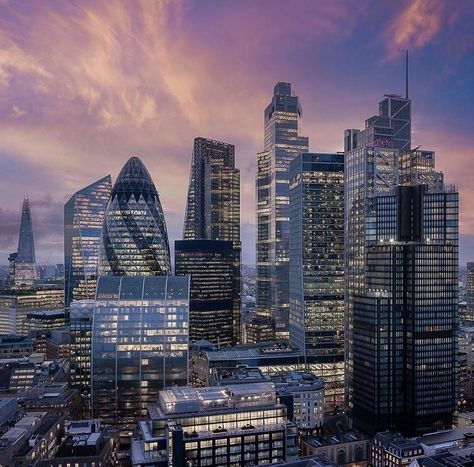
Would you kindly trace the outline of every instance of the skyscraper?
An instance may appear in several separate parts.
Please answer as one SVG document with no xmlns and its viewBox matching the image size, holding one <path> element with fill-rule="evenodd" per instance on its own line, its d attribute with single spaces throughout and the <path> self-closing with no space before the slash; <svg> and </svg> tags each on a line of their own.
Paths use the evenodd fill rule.
<svg viewBox="0 0 474 467">
<path fill-rule="evenodd" d="M 400 146 L 406 146 L 399 141 L 394 141 L 394 126 L 389 116 L 381 115 L 366 119 L 365 130 L 345 130 L 345 175 L 344 188 L 345 206 L 344 211 L 345 221 L 345 332 L 345 350 L 346 406 L 351 407 L 352 372 L 353 356 L 352 352 L 353 296 L 365 290 L 367 237 L 374 230 L 374 197 L 379 194 L 388 194 L 400 181 Z M 411 100 L 389 95 L 379 105 L 379 110 L 391 108 L 392 101 L 405 103 L 406 114 L 410 115 Z"/>
<path fill-rule="evenodd" d="M 240 171 L 235 168 L 235 147 L 231 144 L 199 137 L 194 140 L 193 151 L 183 235 L 183 242 L 178 242 L 180 253 L 175 262 L 180 265 L 180 271 L 176 274 L 187 273 L 192 274 L 191 285 L 191 301 L 190 330 L 191 336 L 197 336 L 205 320 L 205 316 L 216 310 L 216 295 L 212 305 L 202 286 L 206 283 L 206 287 L 221 282 L 222 287 L 219 293 L 222 301 L 219 306 L 220 316 L 231 316 L 231 335 L 230 343 L 235 344 L 240 341 L 241 275 L 240 208 Z M 185 258 L 191 251 L 195 252 L 198 261 L 204 261 L 206 257 L 217 267 L 214 271 L 203 264 L 203 269 L 198 269 Z M 213 243 L 209 241 L 231 242 L 233 258 L 233 284 L 231 289 L 228 288 L 228 244 Z M 221 343 L 228 343 L 228 336 L 227 332 Z M 227 312 L 223 308 L 225 300 L 226 307 L 230 307 Z M 184 241 L 195 241 L 186 246 Z M 208 337 L 213 337 L 214 333 L 210 330 Z M 200 246 L 204 247 L 202 251 L 196 250 Z M 217 277 L 219 272 L 223 274 L 222 278 Z M 197 240 L 207 240 L 202 242 L 194 242 Z M 210 308 L 206 310 L 206 302 Z M 214 254 L 210 253 L 214 247 Z M 195 277 L 202 273 L 202 277 Z M 196 307 L 199 307 L 200 316 Z"/>
<path fill-rule="evenodd" d="M 105 212 L 112 188 L 110 174 L 75 193 L 64 206 L 64 251 L 65 273 L 65 303 L 67 308 L 72 300 L 94 299 L 97 273 L 97 267 L 102 228 Z"/>
<path fill-rule="evenodd" d="M 25 197 L 23 202 L 19 237 L 18 249 L 16 255 L 11 255 L 10 259 L 14 262 L 13 270 L 14 272 L 14 285 L 31 285 L 37 277 L 33 231 L 30 205 L 28 197 Z"/>
<path fill-rule="evenodd" d="M 289 200 L 289 234 L 290 310 L 289 331 L 290 343 L 304 351 L 306 364 L 310 370 L 324 378 L 326 386 L 325 395 L 325 409 L 333 411 L 335 407 L 342 407 L 344 395 L 344 154 L 332 154 L 304 153 L 299 155 L 290 163 L 289 174 L 290 195 Z"/>
<path fill-rule="evenodd" d="M 132 276 L 137 275 L 165 275 L 170 274 L 171 270 L 168 236 L 164 217 L 158 193 L 149 173 L 140 159 L 132 156 L 127 162 L 122 169 L 113 187 L 106 210 L 103 225 L 98 267 L 100 275 Z"/>
<path fill-rule="evenodd" d="M 194 140 L 193 151 L 183 235 L 183 240 L 195 240 L 199 239 L 231 241 L 240 246 L 240 171 L 235 168 L 235 147 L 231 144 L 199 137 Z"/>
<path fill-rule="evenodd" d="M 93 321 L 92 344 L 92 416 L 102 420 L 105 424 L 119 427 L 122 436 L 127 437 L 131 435 L 136 426 L 136 422 L 146 416 L 148 404 L 157 400 L 158 391 L 170 386 L 187 384 L 188 348 L 189 277 L 162 276 L 106 277 L 102 276 L 98 279 Z"/>
<path fill-rule="evenodd" d="M 279 82 L 275 87 L 272 101 L 264 111 L 264 151 L 257 155 L 257 175 L 256 186 L 257 208 L 257 314 L 266 317 L 272 317 L 277 337 L 287 337 L 289 322 L 289 200 L 288 171 L 289 163 L 300 153 L 308 153 L 308 137 L 299 136 L 299 127 L 302 116 L 302 109 L 298 97 L 292 95 L 291 84 Z"/>
<path fill-rule="evenodd" d="M 474 262 L 467 262 L 466 279 L 466 316 L 469 321 L 474 321 Z"/>
<path fill-rule="evenodd" d="M 233 321 L 234 283 L 234 253 L 233 242 L 216 240 L 185 240 L 175 242 L 175 272 L 177 276 L 186 275 L 190 276 L 190 316 L 189 337 L 191 342 L 206 340 L 220 346 L 229 346 L 237 344 L 237 338 L 234 334 Z"/>
<path fill-rule="evenodd" d="M 408 437 L 452 427 L 452 417 L 457 405 L 457 373 L 458 235 L 458 193 L 452 188 L 447 187 L 441 190 L 437 186 L 408 184 L 396 187 L 393 193 L 374 197 L 374 229 L 369 233 L 366 254 L 366 289 L 353 295 L 353 419 L 356 427 L 372 433 L 389 429 L 400 431 Z"/>
</svg>

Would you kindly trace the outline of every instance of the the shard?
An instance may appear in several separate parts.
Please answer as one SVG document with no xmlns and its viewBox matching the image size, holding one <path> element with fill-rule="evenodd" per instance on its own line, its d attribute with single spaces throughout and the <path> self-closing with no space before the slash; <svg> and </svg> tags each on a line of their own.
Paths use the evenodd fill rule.
<svg viewBox="0 0 474 467">
<path fill-rule="evenodd" d="M 136 157 L 131 157 L 122 169 L 114 185 L 105 214 L 102 230 L 102 238 L 99 259 L 99 276 L 105 275 L 128 276 L 167 275 L 171 273 L 171 267 L 168 236 L 163 212 L 158 193 L 149 173 L 141 160 Z"/>
<path fill-rule="evenodd" d="M 11 260 L 15 263 L 11 266 L 12 276 L 12 283 L 15 285 L 31 285 L 37 277 L 35 261 L 35 253 L 31 211 L 28 197 L 25 197 L 23 202 L 19 238 L 18 249 L 16 254 L 11 255 Z"/>
</svg>

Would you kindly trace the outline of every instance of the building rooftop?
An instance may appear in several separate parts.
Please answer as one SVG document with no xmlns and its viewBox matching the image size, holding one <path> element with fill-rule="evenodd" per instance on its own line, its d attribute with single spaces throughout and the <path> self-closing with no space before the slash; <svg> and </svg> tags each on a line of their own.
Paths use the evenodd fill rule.
<svg viewBox="0 0 474 467">
<path fill-rule="evenodd" d="M 268 405 L 276 403 L 276 394 L 274 385 L 271 383 L 246 383 L 223 386 L 216 386 L 200 388 L 194 388 L 190 386 L 178 387 L 174 387 L 160 392 L 158 404 L 155 411 L 152 405 L 150 414 L 160 416 L 167 414 L 175 414 L 184 413 L 203 412 L 215 410 L 230 409 L 249 406 Z"/>
<path fill-rule="evenodd" d="M 280 343 L 244 344 L 228 348 L 208 350 L 204 350 L 203 352 L 208 360 L 251 359 L 251 358 L 272 357 L 277 358 L 283 356 L 302 356 L 303 354 L 300 350 L 287 344 L 279 342 Z"/>
</svg>

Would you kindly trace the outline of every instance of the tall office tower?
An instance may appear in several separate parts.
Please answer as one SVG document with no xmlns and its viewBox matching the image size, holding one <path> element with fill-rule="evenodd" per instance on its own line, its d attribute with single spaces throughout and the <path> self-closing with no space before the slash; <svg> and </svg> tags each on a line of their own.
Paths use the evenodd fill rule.
<svg viewBox="0 0 474 467">
<path fill-rule="evenodd" d="M 353 295 L 353 420 L 355 426 L 367 432 L 395 430 L 409 436 L 451 428 L 453 413 L 457 406 L 457 336 L 458 318 L 457 314 L 458 296 L 458 194 L 452 187 L 440 190 L 429 185 L 405 185 L 396 187 L 393 193 L 374 198 L 373 229 L 369 235 L 366 252 L 366 289 Z"/>
<path fill-rule="evenodd" d="M 326 384 L 325 399 L 325 411 L 332 411 L 337 407 L 342 407 L 344 400 L 344 154 L 326 154 L 305 153 L 298 155 L 289 165 L 289 217 L 290 221 L 289 232 L 290 310 L 289 330 L 290 344 L 304 350 L 308 368 L 324 378 Z"/>
<path fill-rule="evenodd" d="M 264 151 L 257 155 L 257 175 L 256 186 L 257 208 L 257 288 L 257 315 L 271 317 L 274 322 L 276 337 L 288 338 L 289 314 L 289 196 L 288 173 L 289 163 L 300 153 L 308 153 L 308 138 L 298 134 L 302 113 L 299 97 L 292 95 L 291 84 L 279 82 L 275 87 L 272 101 L 264 111 Z"/>
<path fill-rule="evenodd" d="M 19 238 L 18 249 L 16 255 L 11 255 L 14 261 L 14 285 L 31 285 L 37 277 L 35 255 L 34 240 L 30 205 L 28 197 L 25 197 L 23 202 Z"/>
<path fill-rule="evenodd" d="M 171 265 L 167 230 L 161 204 L 158 193 L 148 171 L 140 159 L 132 156 L 126 163 L 122 169 L 112 189 L 111 195 L 106 209 L 102 231 L 102 240 L 100 246 L 98 269 L 98 275 L 133 276 L 156 275 L 166 275 L 171 273 Z"/>
<path fill-rule="evenodd" d="M 168 276 L 126 276 L 120 277 L 102 276 L 98 279 L 93 321 L 92 346 L 92 416 L 99 419 L 106 424 L 118 427 L 123 437 L 129 437 L 135 428 L 138 420 L 146 416 L 147 405 L 157 399 L 158 391 L 170 386 L 187 384 L 188 350 L 189 277 Z"/>
<path fill-rule="evenodd" d="M 466 315 L 469 321 L 474 321 L 474 262 L 467 262 L 466 283 L 466 302 L 467 300 L 466 309 Z"/>
<path fill-rule="evenodd" d="M 111 177 L 108 175 L 75 193 L 64 206 L 64 242 L 65 286 L 65 303 L 67 308 L 72 300 L 94 299 L 97 273 L 97 267 L 102 228 L 105 212 L 112 188 Z"/>
<path fill-rule="evenodd" d="M 199 239 L 232 241 L 240 245 L 240 171 L 235 168 L 235 145 L 199 137 L 194 139 L 194 144 L 184 227 L 183 240 L 190 240 Z"/>
<path fill-rule="evenodd" d="M 92 324 L 94 308 L 94 300 L 78 300 L 71 302 L 70 307 L 69 327 L 70 331 L 70 383 L 72 388 L 80 390 L 82 394 L 90 395 L 91 389 L 91 354 L 92 332 Z"/>
<path fill-rule="evenodd" d="M 241 275 L 240 209 L 240 171 L 235 168 L 235 145 L 199 137 L 194 139 L 194 143 L 183 235 L 183 240 L 214 240 L 232 242 L 234 259 L 233 282 L 232 323 L 232 344 L 240 342 Z M 206 295 L 200 295 L 199 290 L 193 290 L 194 284 L 202 283 L 209 280 L 209 275 L 191 281 L 191 294 L 194 305 L 198 299 L 203 307 L 206 302 Z M 193 330 L 203 325 L 198 323 L 193 319 L 198 316 L 192 312 L 190 324 L 191 333 L 195 335 Z M 200 253 L 196 252 L 201 259 L 209 254 L 210 243 L 203 242 L 204 250 Z M 192 243 L 189 247 L 181 246 L 190 249 L 196 248 L 197 243 Z M 202 313 L 210 313 L 212 309 L 206 310 L 201 308 Z M 227 283 L 227 276 L 222 277 L 223 283 Z M 200 272 L 194 269 L 194 276 Z"/>
<path fill-rule="evenodd" d="M 351 408 L 352 370 L 353 363 L 352 344 L 352 327 L 353 295 L 365 291 L 366 267 L 366 253 L 367 237 L 374 228 L 373 209 L 375 195 L 389 193 L 392 187 L 400 183 L 400 149 L 405 148 L 409 139 L 405 133 L 394 139 L 395 128 L 400 122 L 395 125 L 390 117 L 381 113 L 387 109 L 404 108 L 403 114 L 410 117 L 410 99 L 389 95 L 379 104 L 380 115 L 367 119 L 364 130 L 345 130 L 345 175 L 344 188 L 345 206 L 344 211 L 345 221 L 345 251 L 344 255 L 345 287 L 345 393 L 346 408 Z M 403 128 L 412 127 L 409 122 Z"/>
<path fill-rule="evenodd" d="M 236 343 L 233 325 L 234 281 L 234 255 L 233 242 L 214 240 L 185 240 L 175 242 L 175 275 L 180 276 L 185 275 L 190 276 L 190 297 L 189 336 L 190 342 L 206 340 L 220 346 L 230 346 Z"/>
</svg>

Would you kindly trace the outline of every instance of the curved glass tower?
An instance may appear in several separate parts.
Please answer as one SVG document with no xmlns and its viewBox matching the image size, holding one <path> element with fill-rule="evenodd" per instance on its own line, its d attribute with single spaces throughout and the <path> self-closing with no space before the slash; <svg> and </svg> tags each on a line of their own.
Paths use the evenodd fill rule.
<svg viewBox="0 0 474 467">
<path fill-rule="evenodd" d="M 99 260 L 99 275 L 113 275 L 117 276 L 130 275 L 169 275 L 171 271 L 168 236 L 163 212 L 158 193 L 148 171 L 140 159 L 132 156 L 127 162 L 122 169 L 114 185 L 104 218 Z"/>
</svg>

